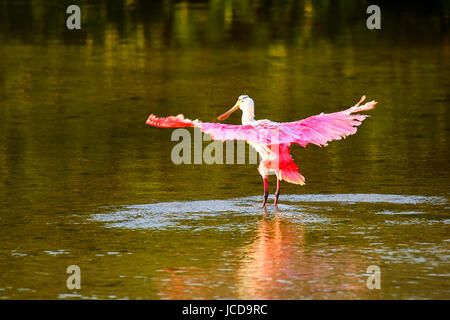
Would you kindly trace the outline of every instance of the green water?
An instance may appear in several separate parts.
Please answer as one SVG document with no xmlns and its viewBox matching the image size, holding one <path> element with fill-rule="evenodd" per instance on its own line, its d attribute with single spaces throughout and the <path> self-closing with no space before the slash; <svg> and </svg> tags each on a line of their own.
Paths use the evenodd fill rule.
<svg viewBox="0 0 450 320">
<path fill-rule="evenodd" d="M 428 6 L 382 4 L 382 30 L 369 31 L 364 24 L 367 16 L 364 3 L 324 1 L 275 1 L 268 4 L 258 1 L 164 2 L 155 5 L 142 1 L 81 1 L 82 30 L 69 32 L 65 27 L 65 8 L 72 2 L 56 1 L 0 1 L 0 8 L 0 298 L 5 299 L 189 299 L 193 298 L 272 299 L 450 299 L 449 164 L 450 46 L 448 30 L 450 10 L 444 1 Z M 289 122 L 322 112 L 336 112 L 357 102 L 363 94 L 380 102 L 354 136 L 331 143 L 327 148 L 292 146 L 292 154 L 307 182 L 304 187 L 282 183 L 279 208 L 256 209 L 262 199 L 262 182 L 255 165 L 176 165 L 171 162 L 172 130 L 144 126 L 149 114 L 170 115 L 180 114 L 210 122 L 234 104 L 239 94 L 247 94 L 255 100 L 256 118 Z M 68 265 L 78 265 L 81 270 L 81 290 L 71 290 L 66 287 Z M 368 290 L 366 283 L 369 265 L 379 265 L 381 272 L 381 289 Z M 239 124 L 238 112 L 226 122 Z M 275 180 L 269 180 L 270 193 L 274 192 Z"/>
</svg>

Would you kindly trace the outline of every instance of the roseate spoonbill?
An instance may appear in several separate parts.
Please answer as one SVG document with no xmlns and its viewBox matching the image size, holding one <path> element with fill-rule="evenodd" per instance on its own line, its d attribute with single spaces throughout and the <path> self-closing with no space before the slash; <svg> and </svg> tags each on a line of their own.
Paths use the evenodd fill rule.
<svg viewBox="0 0 450 320">
<path fill-rule="evenodd" d="M 210 123 L 187 119 L 182 115 L 157 118 L 153 113 L 148 118 L 145 124 L 163 128 L 188 127 L 198 127 L 203 132 L 209 134 L 213 140 L 244 140 L 257 150 L 261 158 L 258 170 L 263 179 L 264 189 L 264 196 L 261 208 L 265 207 L 268 195 L 268 174 L 275 174 L 277 178 L 277 184 L 274 203 L 276 207 L 279 197 L 281 180 L 296 184 L 304 185 L 305 179 L 300 173 L 290 154 L 290 144 L 295 143 L 303 147 L 310 143 L 320 146 L 327 146 L 327 141 L 339 140 L 343 137 L 356 133 L 357 128 L 368 115 L 354 114 L 358 112 L 372 110 L 378 102 L 372 101 L 360 106 L 366 97 L 364 95 L 355 106 L 343 111 L 327 114 L 322 113 L 302 120 L 284 123 L 273 122 L 267 119 L 259 120 L 254 120 L 254 102 L 248 95 L 241 95 L 234 106 L 228 111 L 219 116 L 217 120 L 225 120 L 237 109 L 242 109 L 242 125 L 236 125 L 216 123 Z"/>
</svg>

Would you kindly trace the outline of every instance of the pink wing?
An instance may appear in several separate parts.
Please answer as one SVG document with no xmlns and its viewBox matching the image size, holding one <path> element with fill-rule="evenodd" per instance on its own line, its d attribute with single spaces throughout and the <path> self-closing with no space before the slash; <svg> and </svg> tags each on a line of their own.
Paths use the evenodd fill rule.
<svg viewBox="0 0 450 320">
<path fill-rule="evenodd" d="M 216 123 L 208 123 L 195 120 L 185 119 L 183 115 L 159 118 L 151 114 L 146 122 L 149 125 L 166 128 L 173 127 L 196 127 L 200 128 L 202 132 L 210 134 L 212 139 L 219 140 L 245 140 L 249 142 L 268 145 L 277 144 L 285 144 L 289 146 L 292 143 L 296 143 L 304 147 L 310 143 L 322 146 L 326 146 L 328 141 L 342 139 L 340 138 L 356 133 L 357 127 L 368 115 L 352 114 L 354 113 L 373 109 L 377 102 L 372 101 L 360 106 L 358 105 L 366 99 L 364 95 L 359 102 L 354 106 L 346 110 L 329 114 L 321 114 L 298 121 L 285 123 L 278 123 L 267 120 L 261 120 L 249 125 L 235 125 Z"/>
<path fill-rule="evenodd" d="M 360 106 L 359 106 L 365 99 L 364 95 L 359 102 L 355 106 L 343 111 L 327 114 L 322 113 L 318 115 L 309 117 L 303 120 L 287 123 L 280 123 L 280 136 L 287 137 L 286 143 L 296 143 L 304 147 L 309 143 L 321 146 L 327 146 L 327 142 L 334 140 L 339 140 L 343 137 L 356 133 L 357 129 L 356 127 L 360 125 L 362 121 L 369 115 L 353 114 L 358 112 L 372 110 L 378 102 L 372 101 Z M 283 138 L 279 139 L 284 142 Z"/>
</svg>

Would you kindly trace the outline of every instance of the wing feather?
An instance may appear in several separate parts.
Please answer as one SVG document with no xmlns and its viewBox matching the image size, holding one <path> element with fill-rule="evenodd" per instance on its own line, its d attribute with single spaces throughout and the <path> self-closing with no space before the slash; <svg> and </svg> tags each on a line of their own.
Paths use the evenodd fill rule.
<svg viewBox="0 0 450 320">
<path fill-rule="evenodd" d="M 342 139 L 341 138 L 354 134 L 361 123 L 369 115 L 353 114 L 358 112 L 372 110 L 378 102 L 372 101 L 360 106 L 365 99 L 364 95 L 359 102 L 354 106 L 346 110 L 328 114 L 322 113 L 299 121 L 284 123 L 278 123 L 267 120 L 260 120 L 248 125 L 236 125 L 217 123 L 210 123 L 187 119 L 182 115 L 159 118 L 151 114 L 146 122 L 149 125 L 166 128 L 175 127 L 198 127 L 205 133 L 209 134 L 213 140 L 245 140 L 249 142 L 267 145 L 280 144 L 284 144 L 288 145 L 295 143 L 305 147 L 310 143 L 320 146 L 326 146 L 329 141 Z"/>
</svg>

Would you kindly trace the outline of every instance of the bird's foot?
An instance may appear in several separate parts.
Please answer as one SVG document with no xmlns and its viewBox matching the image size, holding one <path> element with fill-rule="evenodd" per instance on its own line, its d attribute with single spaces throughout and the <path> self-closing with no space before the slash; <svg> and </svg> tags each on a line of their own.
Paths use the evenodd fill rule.
<svg viewBox="0 0 450 320">
<path fill-rule="evenodd" d="M 275 199 L 273 205 L 275 207 L 279 206 L 278 205 L 278 195 L 275 195 Z"/>
</svg>

